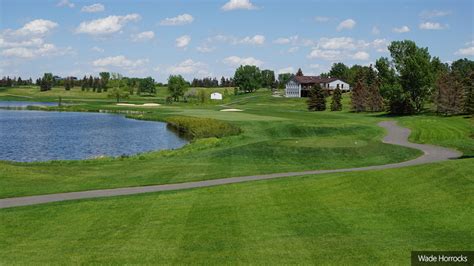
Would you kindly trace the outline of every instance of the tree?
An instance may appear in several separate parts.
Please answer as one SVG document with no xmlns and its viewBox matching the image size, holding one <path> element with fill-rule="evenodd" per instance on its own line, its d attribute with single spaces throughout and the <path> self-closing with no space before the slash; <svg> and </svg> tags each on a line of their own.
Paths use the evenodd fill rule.
<svg viewBox="0 0 474 266">
<path fill-rule="evenodd" d="M 346 81 L 348 81 L 349 75 L 349 68 L 343 63 L 334 63 L 332 66 L 330 71 L 329 72 L 329 76 L 340 79 Z"/>
<path fill-rule="evenodd" d="M 241 66 L 235 71 L 234 78 L 235 85 L 239 88 L 239 90 L 247 93 L 252 92 L 256 90 L 262 86 L 262 75 L 260 70 L 257 66 L 246 65 L 245 66 Z"/>
<path fill-rule="evenodd" d="M 304 76 L 303 72 L 302 72 L 301 68 L 299 68 L 296 74 L 296 76 Z"/>
<path fill-rule="evenodd" d="M 310 94 L 307 103 L 309 112 L 310 111 L 324 111 L 326 108 L 326 102 L 325 95 L 320 85 L 316 83 L 310 90 Z"/>
<path fill-rule="evenodd" d="M 474 114 L 474 70 L 466 77 L 465 88 L 464 111 L 468 114 Z"/>
<path fill-rule="evenodd" d="M 380 87 L 381 94 L 385 97 L 385 91 L 388 91 L 393 87 L 398 85 L 398 81 L 395 69 L 392 67 L 391 63 L 388 58 L 384 57 L 380 57 L 382 58 L 377 59 L 375 63 L 375 67 L 377 70 L 377 75 Z"/>
<path fill-rule="evenodd" d="M 342 102 L 341 104 L 342 96 L 342 92 L 339 87 L 339 83 L 333 93 L 330 107 L 331 111 L 341 111 L 342 109 Z"/>
<path fill-rule="evenodd" d="M 379 84 L 377 80 L 370 85 L 368 85 L 368 89 L 367 91 L 368 95 L 367 102 L 367 111 L 375 112 L 379 112 L 383 111 L 384 107 L 384 102 L 382 97 L 380 93 Z"/>
<path fill-rule="evenodd" d="M 434 77 L 432 69 L 431 58 L 427 48 L 420 48 L 412 41 L 407 40 L 403 41 L 395 41 L 390 44 L 388 48 L 393 59 L 393 62 L 398 72 L 403 95 L 394 99 L 389 99 L 392 105 L 403 98 L 403 107 L 410 107 L 408 108 L 397 108 L 397 110 L 409 111 L 411 113 L 417 113 L 421 111 L 425 101 L 429 95 L 430 89 L 433 84 Z"/>
<path fill-rule="evenodd" d="M 435 103 L 437 108 L 437 112 L 441 114 L 447 115 L 451 115 L 458 114 L 462 113 L 464 108 L 464 89 L 461 82 L 458 81 L 453 73 L 443 73 L 440 77 L 437 82 L 437 86 L 438 90 L 436 94 L 436 99 Z"/>
<path fill-rule="evenodd" d="M 270 89 L 274 87 L 275 83 L 275 75 L 273 70 L 262 70 L 262 83 L 263 87 Z"/>
<path fill-rule="evenodd" d="M 86 76 L 84 76 L 81 82 L 81 90 L 83 91 L 87 90 L 85 89 L 88 88 L 88 81 Z"/>
<path fill-rule="evenodd" d="M 170 94 L 174 101 L 178 102 L 180 97 L 184 96 L 184 94 L 187 88 L 188 88 L 188 84 L 185 80 L 181 75 L 170 75 L 168 79 L 168 90 Z"/>
<path fill-rule="evenodd" d="M 127 99 L 129 96 L 129 92 L 124 89 L 118 88 L 114 88 L 108 93 L 108 97 L 111 98 L 115 98 L 117 103 L 119 103 L 121 99 Z"/>
<path fill-rule="evenodd" d="M 451 70 L 455 73 L 463 77 L 468 77 L 474 70 L 474 61 L 465 58 L 457 60 L 451 63 Z"/>
<path fill-rule="evenodd" d="M 108 72 L 100 72 L 99 75 L 100 75 L 101 83 L 101 90 L 102 90 L 106 92 L 107 90 L 108 80 L 109 82 L 110 77 L 110 73 Z"/>
<path fill-rule="evenodd" d="M 281 89 L 283 89 L 288 81 L 292 78 L 292 74 L 290 73 L 282 73 L 278 75 L 278 87 Z"/>
<path fill-rule="evenodd" d="M 150 95 L 155 95 L 156 93 L 155 82 L 153 78 L 149 77 L 140 79 L 138 89 L 140 95 L 145 94 L 143 93 Z"/>
<path fill-rule="evenodd" d="M 40 91 L 46 91 L 51 90 L 52 86 L 54 81 L 53 82 L 53 77 L 52 73 L 44 73 L 43 78 L 41 80 Z"/>
<path fill-rule="evenodd" d="M 353 88 L 351 96 L 351 103 L 352 111 L 359 112 L 367 111 L 366 110 L 367 93 L 366 88 L 364 82 L 360 79 L 357 83 L 355 87 Z"/>
<path fill-rule="evenodd" d="M 70 90 L 72 86 L 71 87 L 72 79 L 68 77 L 68 79 L 67 77 L 64 81 L 64 84 L 65 90 L 69 91 Z"/>
</svg>

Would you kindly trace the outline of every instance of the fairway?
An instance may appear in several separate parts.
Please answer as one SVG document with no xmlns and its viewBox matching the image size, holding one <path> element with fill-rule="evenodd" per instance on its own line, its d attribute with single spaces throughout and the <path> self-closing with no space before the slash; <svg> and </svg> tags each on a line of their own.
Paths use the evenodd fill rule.
<svg viewBox="0 0 474 266">
<path fill-rule="evenodd" d="M 474 211 L 472 158 L 441 163 L 397 169 L 288 178 L 182 191 L 58 203 L 0 210 L 0 260 L 4 263 L 161 263 L 236 264 L 240 263 L 325 264 L 329 259 L 334 264 L 409 264 L 410 250 L 458 250 L 473 249 L 472 221 Z"/>
</svg>

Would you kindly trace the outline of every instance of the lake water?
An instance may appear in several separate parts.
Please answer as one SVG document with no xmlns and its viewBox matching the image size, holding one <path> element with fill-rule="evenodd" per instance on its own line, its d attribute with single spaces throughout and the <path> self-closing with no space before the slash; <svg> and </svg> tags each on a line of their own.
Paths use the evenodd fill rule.
<svg viewBox="0 0 474 266">
<path fill-rule="evenodd" d="M 186 144 L 186 140 L 181 138 L 167 128 L 166 123 L 128 119 L 121 115 L 96 113 L 54 112 L 34 111 L 0 110 L 0 160 L 7 160 L 24 162 L 58 160 L 70 160 L 85 159 L 103 156 L 112 156 L 131 155 L 150 151 L 179 148 Z"/>
<path fill-rule="evenodd" d="M 0 108 L 21 108 L 25 108 L 28 106 L 56 106 L 59 104 L 55 102 L 38 102 L 18 101 L 0 101 Z"/>
</svg>

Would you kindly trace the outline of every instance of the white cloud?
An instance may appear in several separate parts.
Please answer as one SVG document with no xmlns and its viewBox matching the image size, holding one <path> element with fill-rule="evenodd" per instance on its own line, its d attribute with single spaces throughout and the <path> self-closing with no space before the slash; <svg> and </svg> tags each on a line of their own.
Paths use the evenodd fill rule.
<svg viewBox="0 0 474 266">
<path fill-rule="evenodd" d="M 356 24 L 356 22 L 352 19 L 347 19 L 343 21 L 338 25 L 337 30 L 340 31 L 344 29 L 352 29 Z"/>
<path fill-rule="evenodd" d="M 442 17 L 447 16 L 452 14 L 452 12 L 447 10 L 444 11 L 440 10 L 425 10 L 420 13 L 420 17 L 424 19 L 429 19 L 437 17 Z"/>
<path fill-rule="evenodd" d="M 184 61 L 178 64 L 179 65 L 172 66 L 167 69 L 169 74 L 176 75 L 183 75 L 196 74 L 199 76 L 204 76 L 208 74 L 209 73 L 207 70 L 207 65 L 201 62 L 196 62 L 191 59 L 188 59 Z"/>
<path fill-rule="evenodd" d="M 54 56 L 58 56 L 62 55 L 71 54 L 73 51 L 71 47 L 63 48 L 58 48 L 53 44 L 49 43 L 45 43 L 36 47 L 15 47 L 9 48 L 2 50 L 1 55 L 7 57 L 14 57 L 28 59 L 33 59 L 39 57 Z"/>
<path fill-rule="evenodd" d="M 315 19 L 316 22 L 325 22 L 329 21 L 329 17 L 320 16 L 316 16 Z"/>
<path fill-rule="evenodd" d="M 360 60 L 364 61 L 368 60 L 370 56 L 367 52 L 361 51 L 357 52 L 351 57 L 356 60 Z"/>
<path fill-rule="evenodd" d="M 92 65 L 96 67 L 103 68 L 111 67 L 115 67 L 127 70 L 133 70 L 142 67 L 147 63 L 148 63 L 148 59 L 143 59 L 131 60 L 122 55 L 118 55 L 120 56 L 114 56 L 102 58 L 96 60 L 92 62 Z"/>
<path fill-rule="evenodd" d="M 173 26 L 189 24 L 193 22 L 194 20 L 193 16 L 189 14 L 184 14 L 174 17 L 170 18 L 166 18 L 160 22 L 160 25 L 167 26 Z"/>
<path fill-rule="evenodd" d="M 350 50 L 358 49 L 368 47 L 370 44 L 362 40 L 355 41 L 353 38 L 347 37 L 326 38 L 324 37 L 319 40 L 318 45 L 319 48 L 337 50 L 341 49 Z"/>
<path fill-rule="evenodd" d="M 103 50 L 105 49 L 95 46 L 91 48 L 91 50 L 97 52 L 101 53 L 105 51 Z"/>
<path fill-rule="evenodd" d="M 388 50 L 389 41 L 385 39 L 375 39 L 371 44 L 373 48 L 375 48 L 377 52 L 387 52 Z"/>
<path fill-rule="evenodd" d="M 440 23 L 436 22 L 424 22 L 419 25 L 419 28 L 425 30 L 440 30 L 444 29 L 448 27 L 447 25 L 441 25 Z"/>
<path fill-rule="evenodd" d="M 335 50 L 323 50 L 316 48 L 317 49 L 313 49 L 308 56 L 308 58 L 313 59 L 321 59 L 325 60 L 330 61 L 342 60 L 343 56 L 343 54 L 341 51 Z"/>
<path fill-rule="evenodd" d="M 263 45 L 265 41 L 265 36 L 261 35 L 256 35 L 252 37 L 250 37 L 248 36 L 240 40 L 239 43 L 244 44 L 259 45 Z"/>
<path fill-rule="evenodd" d="M 226 43 L 234 45 L 242 44 L 249 45 L 262 45 L 264 44 L 266 39 L 265 36 L 256 34 L 258 35 L 251 36 L 247 36 L 242 38 L 240 38 L 230 35 L 217 35 L 207 38 L 202 46 L 211 46 L 216 43 Z"/>
<path fill-rule="evenodd" d="M 377 26 L 373 26 L 372 31 L 371 30 L 372 34 L 376 35 L 380 34 L 380 31 L 378 27 Z"/>
<path fill-rule="evenodd" d="M 277 73 L 277 74 L 290 73 L 295 73 L 295 69 L 294 68 L 290 66 L 290 67 L 283 68 L 278 70 Z"/>
<path fill-rule="evenodd" d="M 27 23 L 22 27 L 16 30 L 6 29 L 0 35 L 0 48 L 4 49 L 0 53 L 2 56 L 15 58 L 31 59 L 39 57 L 70 54 L 73 51 L 71 47 L 64 48 L 60 48 L 51 43 L 46 43 L 44 39 L 50 31 L 58 26 L 58 24 L 52 21 L 41 19 L 37 19 Z"/>
<path fill-rule="evenodd" d="M 231 0 L 221 7 L 222 10 L 227 11 L 235 10 L 239 9 L 243 9 L 250 10 L 256 9 L 258 8 L 254 5 L 248 0 Z"/>
<path fill-rule="evenodd" d="M 205 44 L 203 45 L 199 46 L 195 49 L 199 52 L 204 53 L 209 53 L 215 50 L 215 47 L 210 47 Z"/>
<path fill-rule="evenodd" d="M 105 10 L 105 6 L 104 5 L 99 3 L 97 3 L 87 6 L 83 6 L 81 10 L 82 12 L 91 13 L 101 12 Z"/>
<path fill-rule="evenodd" d="M 113 33 L 118 32 L 129 22 L 137 21 L 141 19 L 141 16 L 135 13 L 134 14 L 130 14 L 123 16 L 110 16 L 103 18 L 90 21 L 81 22 L 79 26 L 76 29 L 76 33 L 84 33 L 94 35 L 100 35 L 109 34 Z"/>
<path fill-rule="evenodd" d="M 24 36 L 29 35 L 44 35 L 48 33 L 53 29 L 57 27 L 58 25 L 57 23 L 49 20 L 40 19 L 36 19 L 27 23 L 21 28 L 15 31 L 8 31 L 8 33 L 10 33 L 14 35 L 20 35 Z"/>
<path fill-rule="evenodd" d="M 474 46 L 472 46 L 470 47 L 462 48 L 455 52 L 457 53 L 454 54 L 458 55 L 467 56 L 474 56 Z"/>
<path fill-rule="evenodd" d="M 249 57 L 243 58 L 236 56 L 231 56 L 226 58 L 222 61 L 226 64 L 235 67 L 242 65 L 251 65 L 260 66 L 264 63 L 260 60 L 256 59 L 253 57 Z"/>
<path fill-rule="evenodd" d="M 289 54 L 290 53 L 294 53 L 298 51 L 299 49 L 299 47 L 297 46 L 295 46 L 288 49 Z"/>
<path fill-rule="evenodd" d="M 62 0 L 56 4 L 58 5 L 56 6 L 61 7 L 65 7 L 74 8 L 75 6 L 76 5 L 68 0 Z"/>
<path fill-rule="evenodd" d="M 150 40 L 154 38 L 155 37 L 155 33 L 152 31 L 145 31 L 137 34 L 133 34 L 131 37 L 132 37 L 132 41 L 137 42 Z"/>
<path fill-rule="evenodd" d="M 184 35 L 182 36 L 177 38 L 176 41 L 176 47 L 181 48 L 186 48 L 189 44 L 191 41 L 191 37 L 188 35 Z"/>
<path fill-rule="evenodd" d="M 410 28 L 409 27 L 405 25 L 405 26 L 393 28 L 393 32 L 400 33 L 405 33 L 410 31 Z"/>
<path fill-rule="evenodd" d="M 296 44 L 297 40 L 298 42 L 299 36 L 297 35 L 293 35 L 295 36 L 285 37 L 281 37 L 273 41 L 273 43 L 278 44 Z"/>
</svg>

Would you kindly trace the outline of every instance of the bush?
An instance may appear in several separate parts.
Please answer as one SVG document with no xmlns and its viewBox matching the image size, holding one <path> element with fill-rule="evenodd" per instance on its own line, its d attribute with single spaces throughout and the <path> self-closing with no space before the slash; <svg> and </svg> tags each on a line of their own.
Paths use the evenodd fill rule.
<svg viewBox="0 0 474 266">
<path fill-rule="evenodd" d="M 216 137 L 218 138 L 228 136 L 237 135 L 241 133 L 240 128 L 223 121 L 218 120 L 209 118 L 201 118 L 178 116 L 174 116 L 166 119 L 170 128 L 174 129 L 180 133 L 192 138 L 203 138 Z"/>
</svg>

